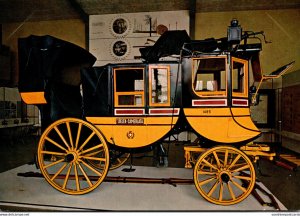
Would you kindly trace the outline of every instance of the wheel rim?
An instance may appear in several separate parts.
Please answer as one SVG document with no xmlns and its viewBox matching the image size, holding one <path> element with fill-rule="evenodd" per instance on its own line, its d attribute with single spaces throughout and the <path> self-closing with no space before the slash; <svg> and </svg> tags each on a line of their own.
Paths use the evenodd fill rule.
<svg viewBox="0 0 300 216">
<path fill-rule="evenodd" d="M 250 159 L 241 151 L 235 148 L 226 146 L 218 146 L 220 147 L 215 147 L 203 153 L 199 158 L 194 169 L 194 183 L 199 193 L 207 200 L 213 203 L 223 205 L 229 205 L 238 203 L 245 199 L 251 192 L 255 183 L 255 172 L 254 167 Z"/>
<path fill-rule="evenodd" d="M 122 154 L 120 157 L 114 158 L 116 159 L 111 160 L 110 170 L 116 169 L 123 165 L 128 159 L 130 157 L 130 153 L 126 153 Z M 110 152 L 110 154 L 117 155 L 118 155 L 121 153 L 116 150 L 114 150 Z"/>
<path fill-rule="evenodd" d="M 45 130 L 40 139 L 38 149 L 38 163 L 41 171 L 48 183 L 59 191 L 69 194 L 84 194 L 93 190 L 102 183 L 108 171 L 109 163 L 109 151 L 105 140 L 101 133 L 91 124 L 79 119 L 67 118 L 56 121 Z M 101 162 L 101 169 L 96 169 L 89 165 L 85 160 L 93 161 L 97 161 Z M 101 154 L 94 154 L 94 152 L 101 152 Z"/>
</svg>

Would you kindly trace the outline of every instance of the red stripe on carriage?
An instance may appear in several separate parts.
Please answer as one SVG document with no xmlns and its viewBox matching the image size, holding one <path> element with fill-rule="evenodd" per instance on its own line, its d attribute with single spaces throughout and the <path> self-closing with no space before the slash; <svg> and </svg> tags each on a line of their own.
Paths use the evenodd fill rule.
<svg viewBox="0 0 300 216">
<path fill-rule="evenodd" d="M 216 99 L 213 99 L 209 100 L 193 100 L 192 103 L 193 106 L 227 106 L 227 100 L 225 99 L 219 99 L 221 100 Z"/>
<path fill-rule="evenodd" d="M 176 109 L 170 108 L 172 109 L 149 109 L 149 114 L 152 115 L 152 114 L 155 115 L 162 115 L 166 114 L 169 115 L 174 114 L 178 115 L 179 113 L 179 108 L 174 108 Z"/>
<path fill-rule="evenodd" d="M 248 106 L 248 100 L 246 99 L 232 99 L 232 105 L 235 106 Z"/>
<path fill-rule="evenodd" d="M 143 115 L 144 113 L 144 109 L 115 109 L 115 115 Z"/>
</svg>

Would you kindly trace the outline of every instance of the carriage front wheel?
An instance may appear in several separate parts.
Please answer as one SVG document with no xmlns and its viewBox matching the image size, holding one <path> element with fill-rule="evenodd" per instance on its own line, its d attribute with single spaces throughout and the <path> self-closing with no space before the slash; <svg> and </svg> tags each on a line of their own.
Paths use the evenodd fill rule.
<svg viewBox="0 0 300 216">
<path fill-rule="evenodd" d="M 102 183 L 109 169 L 109 151 L 104 137 L 99 130 L 89 123 L 80 119 L 72 118 L 66 118 L 57 121 L 50 125 L 43 133 L 40 139 L 38 147 L 38 161 L 39 167 L 43 175 L 49 184 L 61 192 L 68 194 L 84 194 L 93 190 Z M 96 169 L 90 165 L 87 161 L 94 161 L 101 162 L 101 169 Z M 93 152 L 101 152 L 101 154 L 93 154 Z"/>
<path fill-rule="evenodd" d="M 194 168 L 194 183 L 199 193 L 207 200 L 213 203 L 223 205 L 231 205 L 242 201 L 250 194 L 255 184 L 255 170 L 251 161 L 247 155 L 238 149 L 228 146 L 219 146 L 210 149 L 200 155 Z"/>
</svg>

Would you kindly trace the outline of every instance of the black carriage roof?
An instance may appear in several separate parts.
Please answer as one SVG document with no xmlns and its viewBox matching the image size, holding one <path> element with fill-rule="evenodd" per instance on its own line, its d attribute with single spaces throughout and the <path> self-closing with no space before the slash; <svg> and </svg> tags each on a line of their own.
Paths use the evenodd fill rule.
<svg viewBox="0 0 300 216">
<path fill-rule="evenodd" d="M 105 67 L 110 68 L 125 67 L 129 68 L 130 67 L 144 67 L 148 65 L 163 65 L 167 64 L 169 65 L 174 64 L 178 64 L 178 61 L 174 61 L 168 60 L 169 61 L 164 61 L 148 62 L 135 62 L 119 63 L 110 63 L 100 66 L 93 66 L 96 67 Z"/>
<path fill-rule="evenodd" d="M 48 35 L 42 36 L 32 35 L 26 38 L 19 38 L 18 42 L 19 62 L 19 71 L 20 75 L 19 84 L 19 89 L 25 91 L 43 89 L 43 80 L 52 77 L 57 71 L 58 73 L 64 68 L 79 65 L 91 66 L 95 63 L 96 59 L 90 52 L 77 45 L 71 43 Z M 186 31 L 184 30 L 167 31 L 162 35 L 159 38 L 153 46 L 142 48 L 140 50 L 143 62 L 139 63 L 119 63 L 114 65 L 135 66 L 145 64 L 154 63 L 158 64 L 162 63 L 166 64 L 179 63 L 175 61 L 171 62 L 167 61 L 159 62 L 160 58 L 163 57 L 175 55 L 181 55 L 185 57 L 190 57 L 213 54 L 214 55 L 218 55 L 228 51 L 228 45 L 227 38 L 216 39 L 212 38 L 203 40 L 191 40 Z M 229 51 L 232 55 L 240 58 L 249 59 L 261 50 L 261 43 L 255 44 L 240 45 L 233 51 L 235 52 Z M 108 64 L 106 67 L 115 64 Z"/>
<path fill-rule="evenodd" d="M 177 30 L 175 31 L 166 31 L 156 42 L 153 46 L 146 47 L 144 48 L 140 48 L 141 57 L 147 62 L 158 62 L 161 57 L 169 56 L 174 55 L 181 55 L 191 57 L 191 56 L 208 55 L 217 55 L 226 52 L 231 52 L 233 55 L 241 58 L 250 59 L 253 54 L 259 52 L 262 48 L 261 43 L 238 45 L 233 51 L 226 38 L 214 39 L 216 38 L 210 38 L 202 40 L 191 40 L 186 31 L 184 30 Z"/>
</svg>

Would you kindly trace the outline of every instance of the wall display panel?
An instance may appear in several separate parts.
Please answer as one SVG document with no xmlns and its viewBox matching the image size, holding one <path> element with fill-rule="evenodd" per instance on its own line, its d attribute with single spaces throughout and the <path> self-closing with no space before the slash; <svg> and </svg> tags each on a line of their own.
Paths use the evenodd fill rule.
<svg viewBox="0 0 300 216">
<path fill-rule="evenodd" d="M 189 34 L 189 13 L 186 9 L 182 11 L 166 11 L 154 12 L 132 13 L 117 14 L 97 15 L 91 15 L 89 18 L 89 51 L 98 59 L 94 66 L 100 66 L 108 63 L 131 62 L 141 62 L 139 48 L 147 46 L 152 46 L 162 33 L 168 30 L 186 30 Z"/>
</svg>

